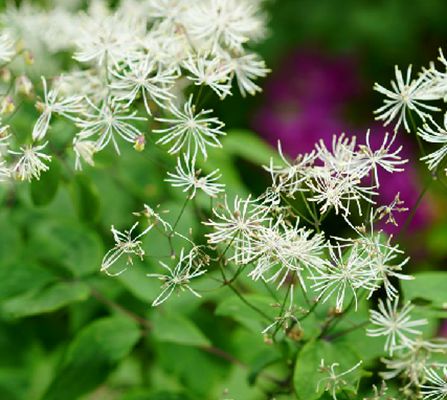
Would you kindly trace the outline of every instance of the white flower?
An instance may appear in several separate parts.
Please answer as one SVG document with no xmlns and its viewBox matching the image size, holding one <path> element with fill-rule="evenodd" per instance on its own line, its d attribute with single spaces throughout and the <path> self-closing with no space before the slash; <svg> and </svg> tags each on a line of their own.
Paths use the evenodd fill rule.
<svg viewBox="0 0 447 400">
<path fill-rule="evenodd" d="M 421 392 L 424 396 L 424 400 L 443 400 L 447 399 L 447 367 L 443 367 L 441 374 L 437 373 L 435 369 L 427 369 L 426 372 L 427 382 L 421 386 Z"/>
<path fill-rule="evenodd" d="M 368 130 L 366 134 L 366 145 L 360 145 L 358 155 L 361 163 L 365 163 L 369 169 L 373 171 L 375 183 L 379 188 L 378 167 L 380 167 L 390 173 L 405 171 L 401 166 L 409 161 L 407 160 L 402 160 L 399 154 L 402 149 L 402 145 L 394 150 L 391 149 L 394 143 L 396 136 L 396 132 L 392 137 L 386 132 L 380 148 L 373 150 L 370 141 L 370 130 Z"/>
<path fill-rule="evenodd" d="M 330 393 L 333 399 L 337 400 L 337 392 L 349 383 L 343 377 L 349 374 L 362 365 L 362 360 L 355 365 L 349 369 L 343 372 L 337 374 L 335 370 L 341 365 L 338 363 L 334 363 L 329 366 L 326 365 L 324 359 L 321 359 L 319 371 L 327 373 L 329 376 L 321 379 L 318 383 L 317 387 L 317 391 L 319 391 L 320 386 L 324 381 L 324 390 Z"/>
<path fill-rule="evenodd" d="M 236 78 L 239 89 L 244 98 L 247 94 L 254 95 L 258 92 L 262 91 L 261 87 L 254 83 L 254 80 L 265 77 L 270 71 L 266 66 L 265 61 L 260 58 L 260 56 L 254 53 L 249 53 L 238 56 L 230 57 L 228 63 L 229 63 L 229 67 L 232 73 Z"/>
<path fill-rule="evenodd" d="M 41 112 L 41 114 L 34 126 L 32 134 L 33 140 L 42 140 L 45 136 L 49 128 L 53 112 L 54 113 L 61 115 L 71 120 L 76 121 L 78 118 L 70 114 L 78 114 L 82 112 L 83 108 L 81 103 L 83 99 L 81 96 L 71 96 L 64 98 L 58 100 L 59 92 L 58 87 L 51 89 L 53 90 L 48 91 L 46 79 L 42 77 L 42 81 L 44 93 L 44 102 L 37 102 L 37 107 Z"/>
<path fill-rule="evenodd" d="M 313 193 L 312 197 L 308 197 L 308 201 L 315 202 L 320 205 L 320 212 L 323 214 L 333 208 L 337 215 L 341 211 L 346 218 L 350 213 L 350 207 L 353 202 L 357 205 L 358 212 L 362 216 L 362 208 L 360 202 L 363 200 L 372 204 L 376 204 L 372 198 L 378 193 L 374 191 L 374 187 L 365 187 L 361 186 L 362 181 L 358 177 L 349 175 L 345 176 L 340 174 L 334 175 L 329 171 L 323 167 L 315 167 L 312 172 L 314 174 L 313 179 L 309 179 L 306 183 Z"/>
<path fill-rule="evenodd" d="M 227 47 L 234 50 L 242 51 L 242 45 L 252 39 L 256 39 L 264 34 L 264 21 L 263 17 L 259 12 L 259 3 L 245 0 L 206 0 L 204 1 L 197 1 L 190 5 L 187 16 L 185 18 L 187 29 L 190 35 L 196 40 L 204 41 L 214 53 L 220 46 Z"/>
<path fill-rule="evenodd" d="M 336 301 L 335 305 L 338 312 L 343 311 L 345 301 L 349 290 L 354 298 L 356 310 L 358 305 L 357 292 L 360 288 L 369 291 L 374 291 L 377 287 L 374 274 L 371 271 L 363 250 L 356 245 L 348 247 L 344 253 L 342 250 L 342 245 L 328 245 L 331 262 L 327 263 L 325 267 L 315 271 L 315 275 L 308 278 L 316 282 L 311 286 L 315 291 L 319 292 L 318 299 L 322 299 L 323 303 L 329 300 L 332 296 L 336 295 Z"/>
<path fill-rule="evenodd" d="M 16 53 L 15 48 L 14 50 L 15 45 L 14 42 L 9 35 L 10 34 L 2 33 L 4 34 L 0 34 L 0 61 L 1 63 L 10 62 Z"/>
<path fill-rule="evenodd" d="M 276 192 L 284 193 L 288 197 L 294 197 L 295 192 L 306 189 L 303 184 L 309 177 L 309 171 L 312 167 L 316 157 L 316 155 L 314 151 L 310 153 L 302 155 L 298 155 L 293 161 L 289 161 L 287 157 L 284 155 L 281 144 L 278 140 L 278 153 L 284 165 L 276 165 L 272 157 L 269 166 L 263 168 L 269 172 L 272 178 L 272 189 Z"/>
<path fill-rule="evenodd" d="M 169 102 L 173 96 L 170 90 L 176 79 L 177 75 L 174 70 L 160 67 L 149 55 L 141 55 L 134 60 L 127 61 L 127 68 L 121 71 L 111 71 L 115 79 L 110 86 L 112 90 L 117 91 L 116 100 L 127 102 L 126 107 L 135 101 L 141 93 L 146 110 L 151 116 L 150 100 L 154 101 L 159 107 L 166 108 L 165 103 Z"/>
<path fill-rule="evenodd" d="M 178 153 L 182 148 L 190 156 L 194 158 L 200 150 L 204 157 L 207 158 L 207 146 L 214 147 L 222 147 L 218 137 L 226 134 L 221 130 L 225 125 L 216 118 L 208 116 L 213 110 L 203 110 L 196 114 L 195 106 L 192 103 L 193 99 L 192 94 L 188 101 L 184 105 L 183 112 L 174 106 L 170 108 L 174 118 L 157 118 L 156 120 L 160 122 L 167 123 L 170 127 L 162 129 L 154 130 L 155 133 L 159 133 L 165 135 L 156 142 L 163 144 L 173 144 L 168 152 L 172 154 Z"/>
<path fill-rule="evenodd" d="M 398 245 L 392 246 L 390 237 L 386 243 L 381 243 L 382 241 L 380 235 L 375 235 L 371 240 L 372 247 L 370 246 L 365 249 L 368 257 L 371 262 L 371 268 L 374 274 L 378 284 L 383 284 L 387 297 L 391 300 L 398 296 L 398 291 L 394 286 L 390 278 L 396 278 L 402 280 L 413 280 L 414 277 L 400 273 L 401 269 L 409 262 L 409 256 L 397 264 L 393 264 L 392 262 L 403 254 Z"/>
<path fill-rule="evenodd" d="M 79 37 L 76 43 L 78 49 L 74 56 L 76 60 L 83 63 L 94 62 L 100 66 L 105 64 L 112 65 L 117 65 L 120 61 L 130 58 L 135 55 L 140 33 L 136 27 L 132 27 L 129 21 L 121 20 L 119 14 L 107 17 L 100 16 L 87 18 L 78 32 Z"/>
<path fill-rule="evenodd" d="M 64 97 L 72 93 L 76 93 L 82 96 L 82 97 L 90 99 L 94 104 L 100 104 L 109 94 L 110 89 L 108 86 L 107 80 L 104 71 L 91 68 L 87 70 L 74 70 L 64 74 L 64 75 L 58 77 L 53 83 L 53 88 L 56 88 Z"/>
<path fill-rule="evenodd" d="M 402 269 L 409 262 L 409 257 L 403 259 L 399 262 L 395 264 L 395 260 L 401 258 L 404 252 L 400 250 L 398 245 L 391 245 L 392 236 L 388 237 L 381 231 L 375 233 L 374 226 L 375 212 L 371 209 L 370 218 L 370 228 L 368 233 L 364 225 L 354 229 L 358 236 L 354 238 L 336 238 L 341 242 L 345 242 L 349 245 L 356 245 L 363 256 L 365 263 L 367 263 L 371 271 L 371 279 L 375 279 L 377 286 L 372 287 L 368 297 L 370 297 L 379 286 L 383 284 L 387 297 L 391 300 L 398 295 L 398 290 L 395 288 L 391 278 L 396 278 L 402 280 L 410 280 L 415 279 L 411 276 L 405 275 L 401 273 Z"/>
<path fill-rule="evenodd" d="M 94 166 L 94 161 L 93 156 L 97 151 L 96 142 L 88 140 L 80 140 L 76 137 L 73 141 L 73 149 L 75 153 L 76 158 L 75 163 L 75 170 L 82 170 L 82 165 L 81 160 L 85 161 L 85 162 L 91 166 Z"/>
<path fill-rule="evenodd" d="M 117 231 L 113 225 L 111 229 L 115 242 L 115 246 L 107 252 L 102 261 L 101 268 L 101 272 L 105 272 L 109 276 L 115 277 L 120 275 L 127 270 L 129 264 L 133 266 L 133 256 L 137 256 L 142 260 L 145 253 L 141 246 L 142 242 L 139 239 L 148 233 L 153 228 L 153 224 L 149 225 L 145 230 L 133 238 L 132 237 L 133 232 L 139 224 L 138 222 L 132 226 L 130 230 L 126 230 L 123 232 Z M 109 272 L 110 268 L 117 262 L 118 262 L 123 255 L 127 255 L 126 266 L 116 272 Z"/>
<path fill-rule="evenodd" d="M 44 161 L 50 161 L 51 157 L 41 152 L 45 147 L 47 143 L 42 144 L 44 145 L 34 146 L 28 145 L 20 148 L 20 152 L 9 150 L 9 153 L 20 157 L 12 168 L 12 173 L 20 180 L 25 181 L 30 181 L 34 178 L 39 180 L 42 171 L 47 171 L 49 168 Z"/>
<path fill-rule="evenodd" d="M 434 63 L 431 63 L 429 69 L 424 69 L 421 77 L 424 81 L 426 85 L 426 91 L 431 94 L 434 99 L 442 99 L 445 101 L 447 98 L 447 62 L 441 48 L 439 52 L 438 60 L 442 63 L 444 67 L 444 71 L 438 71 L 436 68 Z"/>
<path fill-rule="evenodd" d="M 410 129 L 407 118 L 407 112 L 415 112 L 423 121 L 427 118 L 431 119 L 431 115 L 426 111 L 439 111 L 439 108 L 427 104 L 423 101 L 437 99 L 426 90 L 426 85 L 423 76 L 415 80 L 411 78 L 412 66 L 408 67 L 405 81 L 400 70 L 396 65 L 395 69 L 396 81 L 391 81 L 392 90 L 390 90 L 376 83 L 374 89 L 387 97 L 384 101 L 384 105 L 375 111 L 377 115 L 376 119 L 384 121 L 385 126 L 397 119 L 394 128 L 395 133 L 399 128 L 402 122 L 407 132 L 410 132 Z"/>
<path fill-rule="evenodd" d="M 83 119 L 78 121 L 77 124 L 82 130 L 78 135 L 81 140 L 88 139 L 94 136 L 99 136 L 96 143 L 97 151 L 103 150 L 111 141 L 117 153 L 121 154 L 115 136 L 118 135 L 123 139 L 133 144 L 142 133 L 134 126 L 130 122 L 141 121 L 147 120 L 141 117 L 136 117 L 136 111 L 130 114 L 125 111 L 128 111 L 118 104 L 115 105 L 109 104 L 106 100 L 101 108 L 96 107 L 88 98 L 87 100 L 88 103 L 95 113 L 85 113 Z"/>
<path fill-rule="evenodd" d="M 217 183 L 221 176 L 218 169 L 205 176 L 200 177 L 200 170 L 195 170 L 195 159 L 190 160 L 187 155 L 183 155 L 183 162 L 181 156 L 178 159 L 175 173 L 168 172 L 169 179 L 165 179 L 174 187 L 178 187 L 183 188 L 183 192 L 190 192 L 189 198 L 194 198 L 196 194 L 197 190 L 201 190 L 209 196 L 211 197 L 215 197 L 224 190 L 225 185 Z"/>
<path fill-rule="evenodd" d="M 385 305 L 381 299 L 378 305 L 379 311 L 374 310 L 370 310 L 371 323 L 378 326 L 378 328 L 367 330 L 367 334 L 374 337 L 381 336 L 386 336 L 385 351 L 387 351 L 392 355 L 396 348 L 400 345 L 412 344 L 413 340 L 408 335 L 420 335 L 421 332 L 413 328 L 425 325 L 429 322 L 426 319 L 412 320 L 410 314 L 414 307 L 408 301 L 399 311 L 399 297 L 396 296 L 393 303 L 388 298 Z"/>
<path fill-rule="evenodd" d="M 194 57 L 190 56 L 183 64 L 184 68 L 188 70 L 191 74 L 186 77 L 195 83 L 195 85 L 199 86 L 203 85 L 208 86 L 222 99 L 231 94 L 231 83 L 229 75 L 230 71 L 224 60 L 215 56 L 210 59 L 200 56 Z"/>
<path fill-rule="evenodd" d="M 323 251 L 326 245 L 324 236 L 321 234 L 314 235 L 314 231 L 299 227 L 299 219 L 293 227 L 287 226 L 280 218 L 276 222 L 268 227 L 261 227 L 256 234 L 253 248 L 245 250 L 253 252 L 251 259 L 256 259 L 255 268 L 250 272 L 249 276 L 255 280 L 261 278 L 267 282 L 279 280 L 278 287 L 283 284 L 289 273 L 295 273 L 300 281 L 300 284 L 305 291 L 306 288 L 302 274 L 302 270 L 306 269 L 312 274 L 314 270 L 324 268 L 326 263 L 322 256 Z"/>
<path fill-rule="evenodd" d="M 166 32 L 170 32 L 174 30 L 176 26 L 183 25 L 185 12 L 191 4 L 190 4 L 189 0 L 151 0 L 149 3 L 149 8 L 148 13 L 150 18 L 157 19 L 159 29 Z"/>
<path fill-rule="evenodd" d="M 238 264 L 246 264 L 252 259 L 253 255 L 252 247 L 255 246 L 254 238 L 264 223 L 268 221 L 267 213 L 265 209 L 256 205 L 249 196 L 247 199 L 242 199 L 236 196 L 233 203 L 232 208 L 228 203 L 227 197 L 225 197 L 225 203 L 220 207 L 213 208 L 214 219 L 203 223 L 213 228 L 214 232 L 207 234 L 209 244 L 230 243 L 234 246 L 234 254 L 231 259 Z"/>
<path fill-rule="evenodd" d="M 176 266 L 172 268 L 160 261 L 160 265 L 168 272 L 165 274 L 147 274 L 147 276 L 156 278 L 163 282 L 162 290 L 158 297 L 153 301 L 152 306 L 158 306 L 167 300 L 173 293 L 175 289 L 187 290 L 197 297 L 201 297 L 201 295 L 194 290 L 190 285 L 190 281 L 195 278 L 199 277 L 206 273 L 206 269 L 202 269 L 201 263 L 197 264 L 195 259 L 197 256 L 197 248 L 193 248 L 191 252 L 184 256 L 184 249 L 182 249 L 178 260 Z"/>
<path fill-rule="evenodd" d="M 368 169 L 365 165 L 359 163 L 356 149 L 357 141 L 356 136 L 348 137 L 343 132 L 340 136 L 333 135 L 330 149 L 328 149 L 325 143 L 322 139 L 316 144 L 317 158 L 324 164 L 324 169 L 330 172 L 331 174 L 350 177 L 360 179 L 367 175 Z M 315 168 L 316 173 L 322 170 L 322 168 Z"/>
<path fill-rule="evenodd" d="M 399 376 L 403 378 L 408 382 L 405 387 L 413 386 L 420 387 L 426 380 L 426 372 L 429 367 L 443 367 L 447 365 L 434 361 L 439 357 L 446 354 L 447 345 L 446 341 L 434 340 L 427 341 L 417 337 L 412 343 L 407 343 L 396 348 L 396 353 L 392 359 L 383 358 L 381 361 L 385 364 L 388 370 L 379 374 L 386 380 L 393 379 Z"/>
<path fill-rule="evenodd" d="M 443 144 L 443 146 L 434 152 L 420 159 L 426 162 L 430 170 L 435 170 L 439 166 L 442 161 L 447 155 L 447 112 L 444 117 L 444 126 L 443 128 L 434 122 L 433 123 L 433 127 L 425 124 L 423 128 L 418 130 L 418 134 L 421 138 L 427 142 L 432 143 L 439 144 Z"/>
</svg>

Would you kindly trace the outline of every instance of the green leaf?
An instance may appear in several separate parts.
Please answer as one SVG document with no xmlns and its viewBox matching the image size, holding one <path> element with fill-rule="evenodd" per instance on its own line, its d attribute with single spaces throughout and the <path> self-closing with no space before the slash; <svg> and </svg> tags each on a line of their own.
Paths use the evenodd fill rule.
<svg viewBox="0 0 447 400">
<path fill-rule="evenodd" d="M 33 203 L 37 206 L 43 206 L 48 204 L 52 201 L 56 194 L 58 189 L 61 178 L 61 169 L 59 163 L 56 159 L 53 159 L 51 164 L 49 170 L 43 173 L 39 180 L 32 180 L 30 187 L 31 192 L 31 196 Z"/>
<path fill-rule="evenodd" d="M 209 346 L 210 342 L 202 332 L 197 328 L 195 324 L 184 316 L 173 314 L 163 314 L 159 312 L 155 312 L 152 319 L 153 325 L 153 336 L 158 340 L 162 342 L 167 342 L 191 346 Z"/>
<path fill-rule="evenodd" d="M 11 214 L 5 211 L 0 217 L 0 230 L 1 234 L 0 247 L 0 265 L 8 265 L 12 262 L 18 261 L 16 260 L 21 254 L 21 249 L 22 243 L 20 235 L 20 232 L 15 223 L 12 223 Z"/>
<path fill-rule="evenodd" d="M 120 400 L 190 400 L 191 398 L 185 394 L 178 394 L 164 391 L 162 392 L 150 393 L 149 391 L 144 389 L 139 389 L 141 390 L 136 390 L 123 396 Z"/>
<path fill-rule="evenodd" d="M 409 281 L 407 280 L 401 281 L 401 285 L 405 299 L 408 300 L 423 299 L 432 303 L 432 306 L 442 308 L 447 308 L 447 272 L 441 271 L 434 271 L 432 272 L 426 272 L 414 274 L 415 279 Z"/>
<path fill-rule="evenodd" d="M 225 300 L 218 305 L 215 311 L 216 315 L 228 317 L 238 322 L 252 331 L 259 333 L 267 326 L 269 321 L 235 296 L 228 296 Z M 271 321 L 276 317 L 274 309 L 271 306 L 272 300 L 270 297 L 259 295 L 250 294 L 244 296 L 250 303 L 271 317 Z"/>
<path fill-rule="evenodd" d="M 257 165 L 265 165 L 269 164 L 271 157 L 275 160 L 279 160 L 279 156 L 276 150 L 259 137 L 260 136 L 249 130 L 231 130 L 223 140 L 223 144 L 225 151 L 240 157 Z"/>
<path fill-rule="evenodd" d="M 250 385 L 254 385 L 259 375 L 264 369 L 273 364 L 279 361 L 282 357 L 280 353 L 276 349 L 272 348 L 267 348 L 259 354 L 257 356 L 250 366 L 250 373 L 248 377 L 248 381 Z"/>
<path fill-rule="evenodd" d="M 1 310 L 5 315 L 18 318 L 53 312 L 72 303 L 86 300 L 89 296 L 90 292 L 88 286 L 80 282 L 61 282 L 42 289 L 37 289 L 6 301 L 2 305 Z"/>
<path fill-rule="evenodd" d="M 64 222 L 53 222 L 49 223 L 43 223 L 36 226 L 32 232 L 29 247 L 31 254 L 43 263 L 51 263 L 61 265 L 71 272 L 74 277 L 82 277 L 98 271 L 99 270 L 104 251 L 102 243 L 100 239 L 96 233 L 80 225 Z"/>
<path fill-rule="evenodd" d="M 323 358 L 326 366 L 336 363 L 340 364 L 335 372 L 339 373 L 343 372 L 353 367 L 359 360 L 355 353 L 347 346 L 340 344 L 334 345 L 329 342 L 321 340 L 308 342 L 303 348 L 297 357 L 293 381 L 298 400 L 316 400 L 320 398 L 324 392 L 324 382 L 321 380 L 329 375 L 319 372 L 319 366 Z M 360 376 L 361 369 L 359 368 L 346 377 L 346 381 L 351 383 Z M 351 389 L 353 385 L 348 385 Z"/>
<path fill-rule="evenodd" d="M 77 400 L 81 395 L 89 392 L 102 383 L 119 361 L 128 355 L 141 336 L 138 325 L 131 320 L 120 317 L 108 317 L 92 323 L 81 331 L 70 345 L 62 364 L 47 392 L 43 398 L 47 400 Z"/>
<path fill-rule="evenodd" d="M 15 264 L 5 265 L 0 265 L 0 301 L 20 294 L 32 290 L 37 290 L 45 286 L 55 280 L 55 276 L 45 269 L 39 266 L 25 262 L 19 262 Z"/>
<path fill-rule="evenodd" d="M 124 287 L 137 298 L 142 301 L 149 304 L 157 297 L 160 291 L 160 281 L 147 277 L 148 267 L 143 265 L 139 260 L 135 260 L 134 265 L 127 269 L 125 273 L 119 275 L 116 279 L 121 282 Z"/>
<path fill-rule="evenodd" d="M 100 215 L 100 197 L 97 188 L 93 184 L 91 180 L 87 175 L 83 174 L 84 175 L 76 175 L 72 183 L 71 191 L 74 204 L 80 219 L 89 223 L 93 223 L 97 221 Z"/>
</svg>

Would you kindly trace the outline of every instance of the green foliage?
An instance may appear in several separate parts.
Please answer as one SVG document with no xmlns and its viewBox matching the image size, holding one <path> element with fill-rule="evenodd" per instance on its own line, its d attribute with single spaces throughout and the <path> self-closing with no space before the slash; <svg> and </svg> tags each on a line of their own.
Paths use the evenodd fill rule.
<svg viewBox="0 0 447 400">
<path fill-rule="evenodd" d="M 181 315 L 165 314 L 155 312 L 152 319 L 153 327 L 153 335 L 158 341 L 192 346 L 206 346 L 210 345 L 210 341 L 206 337 L 191 321 Z"/>
<path fill-rule="evenodd" d="M 341 373 L 351 368 L 359 362 L 359 358 L 350 347 L 339 344 L 335 345 L 323 340 L 309 341 L 300 352 L 296 360 L 295 369 L 293 378 L 296 395 L 299 400 L 318 400 L 322 395 L 325 388 L 325 378 L 329 375 L 323 372 L 318 373 L 322 358 L 325 362 L 325 365 L 329 366 L 334 363 L 340 364 L 335 372 Z M 346 378 L 347 382 L 342 389 L 355 391 L 355 383 L 359 376 L 359 371 L 357 370 Z"/>
<path fill-rule="evenodd" d="M 252 331 L 258 333 L 262 331 L 268 324 L 269 319 L 264 318 L 251 307 L 245 303 L 239 298 L 235 296 L 229 296 L 219 304 L 215 311 L 216 315 L 229 317 L 238 322 Z M 266 312 L 273 319 L 275 315 L 270 306 L 271 302 L 270 298 L 265 296 L 254 294 L 245 295 L 245 299 L 260 310 Z"/>
<path fill-rule="evenodd" d="M 97 234 L 81 225 L 62 221 L 57 222 L 55 221 L 36 225 L 32 230 L 30 235 L 29 248 L 35 258 L 44 263 L 50 263 L 63 266 L 72 276 L 79 278 L 97 272 L 97 271 L 104 253 L 104 247 Z"/>
<path fill-rule="evenodd" d="M 39 180 L 33 180 L 30 185 L 31 195 L 33 202 L 36 206 L 43 206 L 49 204 L 53 200 L 56 195 L 59 186 L 61 181 L 61 168 L 59 163 L 57 160 L 53 160 L 51 166 L 48 171 L 44 172 Z"/>
<path fill-rule="evenodd" d="M 100 196 L 97 189 L 87 175 L 76 175 L 72 183 L 72 191 L 73 201 L 80 219 L 81 220 L 91 224 L 97 222 L 100 217 Z"/>
<path fill-rule="evenodd" d="M 437 272 L 423 272 L 414 274 L 414 280 L 406 281 L 402 281 L 402 289 L 406 300 L 417 300 L 419 299 L 428 301 L 432 307 L 446 309 L 447 305 L 447 272 L 443 271 Z"/>
<path fill-rule="evenodd" d="M 65 355 L 62 363 L 44 397 L 47 400 L 58 400 L 62 398 L 69 400 L 76 400 L 81 395 L 90 391 L 102 383 L 119 361 L 129 354 L 139 339 L 140 335 L 139 327 L 133 321 L 119 317 L 107 317 L 94 322 L 82 330 L 71 343 Z"/>
<path fill-rule="evenodd" d="M 70 304 L 86 300 L 90 292 L 88 286 L 81 282 L 63 282 L 56 283 L 42 289 L 38 288 L 27 292 L 23 294 L 5 301 L 2 305 L 1 312 L 7 316 L 17 318 L 53 312 Z"/>
</svg>

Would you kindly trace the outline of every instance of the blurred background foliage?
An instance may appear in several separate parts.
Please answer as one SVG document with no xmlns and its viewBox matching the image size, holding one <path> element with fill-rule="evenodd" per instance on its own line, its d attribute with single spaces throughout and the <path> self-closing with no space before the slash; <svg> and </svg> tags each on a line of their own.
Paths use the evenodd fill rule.
<svg viewBox="0 0 447 400">
<path fill-rule="evenodd" d="M 143 245 L 149 256 L 117 279 L 110 279 L 98 272 L 104 252 L 112 245 L 111 224 L 121 229 L 130 227 L 133 222 L 132 212 L 142 209 L 144 203 L 171 210 L 166 219 L 174 220 L 183 203 L 183 196 L 163 182 L 167 168 L 171 169 L 174 162 L 149 142 L 146 151 L 138 153 L 131 148 L 124 149 L 121 157 L 107 151 L 97 159 L 97 166 L 75 175 L 71 162 L 55 159 L 49 172 L 38 182 L 0 189 L 0 400 L 62 399 L 105 400 L 267 399 L 271 390 L 277 386 L 270 376 L 284 376 L 279 361 L 288 355 L 287 347 L 278 351 L 265 345 L 259 333 L 261 326 L 254 315 L 224 289 L 209 292 L 205 300 L 184 296 L 175 297 L 160 309 L 151 310 L 150 303 L 158 294 L 159 284 L 145 277 L 169 251 L 165 243 L 151 236 Z M 229 128 L 223 151 L 212 152 L 204 169 L 220 168 L 230 193 L 244 194 L 261 192 L 269 179 L 260 167 L 274 155 L 274 148 L 268 144 L 282 138 L 288 143 L 286 150 L 293 155 L 315 140 L 299 122 L 308 114 L 321 123 L 329 136 L 344 128 L 365 133 L 367 126 L 375 126 L 372 112 L 382 100 L 372 90 L 373 81 L 387 83 L 392 78 L 394 65 L 420 67 L 436 57 L 438 47 L 444 46 L 447 35 L 445 20 L 447 5 L 444 0 L 267 0 L 270 28 L 268 40 L 256 47 L 274 72 L 265 82 L 266 92 L 252 99 L 242 99 L 237 95 L 221 103 L 211 100 L 212 105 Z M 403 239 L 413 258 L 411 272 L 444 269 L 447 256 L 447 227 L 445 213 L 445 194 L 435 189 L 422 208 L 419 221 Z M 341 60 L 347 71 L 341 74 L 349 85 L 355 80 L 353 93 L 327 104 L 324 95 L 337 89 L 330 69 Z M 15 132 L 29 132 L 38 114 L 32 103 L 23 105 L 25 112 L 11 123 Z M 73 126 L 58 121 L 52 129 L 54 152 L 63 148 L 73 133 Z M 182 219 L 180 229 L 200 231 L 198 211 L 190 206 Z M 402 186 L 413 186 L 416 197 L 426 170 L 416 168 L 413 175 L 404 175 Z M 445 281 L 440 276 L 428 299 L 440 305 L 445 304 Z M 254 303 L 269 310 L 262 289 L 246 280 L 244 284 L 251 290 Z M 275 99 L 275 86 L 290 87 L 297 83 L 295 103 L 293 92 Z M 366 363 L 381 353 L 379 348 L 358 349 Z M 279 111 L 278 125 L 265 123 L 262 117 Z M 288 121 L 295 121 L 282 137 L 285 107 Z M 407 292 L 416 298 L 424 297 L 411 286 Z M 298 63 L 287 64 L 298 54 Z M 314 68 L 328 73 L 312 74 Z M 291 397 L 277 393 L 276 399 Z M 310 60 L 302 70 L 303 58 Z M 412 139 L 407 137 L 411 154 Z M 307 105 L 310 100 L 319 106 Z"/>
</svg>

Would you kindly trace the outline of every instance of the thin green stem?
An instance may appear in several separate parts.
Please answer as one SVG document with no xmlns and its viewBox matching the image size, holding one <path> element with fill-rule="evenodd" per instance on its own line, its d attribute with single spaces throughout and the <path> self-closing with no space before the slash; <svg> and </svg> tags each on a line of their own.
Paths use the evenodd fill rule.
<svg viewBox="0 0 447 400">
<path fill-rule="evenodd" d="M 297 215 L 311 225 L 314 225 L 314 221 L 313 221 L 309 219 L 305 216 L 298 210 L 296 208 L 286 197 L 282 195 L 281 197 L 292 209 Z"/>
<path fill-rule="evenodd" d="M 368 326 L 370 323 L 370 321 L 369 320 L 355 325 L 350 328 L 347 329 L 332 335 L 327 338 L 330 340 L 332 340 L 337 339 L 355 331 L 364 327 Z"/>
<path fill-rule="evenodd" d="M 172 236 L 175 231 L 176 227 L 177 227 L 179 222 L 180 222 L 181 218 L 182 217 L 188 203 L 190 199 L 191 198 L 187 197 L 181 209 L 180 213 L 177 218 L 173 226 L 172 227 L 171 234 Z"/>
<path fill-rule="evenodd" d="M 415 204 L 412 208 L 404 223 L 404 224 L 396 237 L 396 241 L 398 241 L 401 236 L 406 232 L 410 225 L 418 209 L 430 187 L 434 179 L 430 179 L 426 184 L 425 186 L 420 193 L 417 200 Z"/>
<path fill-rule="evenodd" d="M 289 297 L 290 291 L 292 287 L 292 282 L 290 282 L 290 283 L 285 294 L 278 317 L 280 317 L 283 315 L 286 305 L 287 301 Z M 280 329 L 282 324 L 278 323 L 272 335 L 272 340 L 275 341 L 276 336 Z"/>
</svg>

